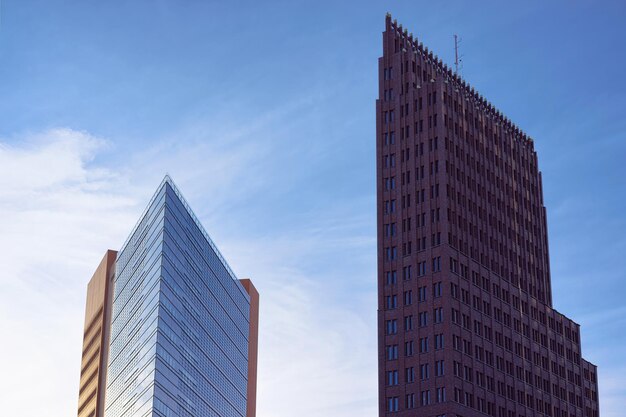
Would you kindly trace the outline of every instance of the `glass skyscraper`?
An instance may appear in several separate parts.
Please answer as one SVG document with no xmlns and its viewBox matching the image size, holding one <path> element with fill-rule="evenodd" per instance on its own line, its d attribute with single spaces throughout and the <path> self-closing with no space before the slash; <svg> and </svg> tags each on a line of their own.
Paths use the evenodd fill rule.
<svg viewBox="0 0 626 417">
<path fill-rule="evenodd" d="M 115 268 L 105 412 L 106 417 L 156 416 L 179 417 L 233 417 L 254 416 L 254 396 L 256 388 L 256 328 L 258 309 L 258 294 L 249 281 L 239 282 L 201 225 L 170 178 L 166 176 L 117 257 Z"/>
</svg>

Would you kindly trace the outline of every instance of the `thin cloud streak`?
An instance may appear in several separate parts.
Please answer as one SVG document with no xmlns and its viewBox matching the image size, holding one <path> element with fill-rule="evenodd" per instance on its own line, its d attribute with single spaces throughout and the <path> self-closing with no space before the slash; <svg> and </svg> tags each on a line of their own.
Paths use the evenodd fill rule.
<svg viewBox="0 0 626 417">
<path fill-rule="evenodd" d="M 219 222 L 234 198 L 245 202 L 246 196 L 262 194 L 276 178 L 269 163 L 258 155 L 265 155 L 273 149 L 265 142 L 234 146 L 215 140 L 160 145 L 149 151 L 128 156 L 149 173 L 143 176 L 110 164 L 101 164 L 103 154 L 116 151 L 109 141 L 72 129 L 54 129 L 12 140 L 14 145 L 0 144 L 0 167 L 0 178 L 4 178 L 7 191 L 0 198 L 0 251 L 3 255 L 3 272 L 0 278 L 0 332 L 13 336 L 0 346 L 0 367 L 5 375 L 15 376 L 0 380 L 0 402 L 6 415 L 64 416 L 74 414 L 76 407 L 86 284 L 105 250 L 121 245 L 165 170 L 187 170 L 191 175 L 178 182 L 184 192 L 192 190 L 192 207 L 199 209 L 208 230 L 226 238 L 216 241 L 236 271 L 251 275 L 262 295 L 259 383 L 259 415 L 270 417 L 310 417 L 331 413 L 337 417 L 376 412 L 376 373 L 375 312 L 370 308 L 375 302 L 375 241 L 370 236 L 369 215 L 354 217 L 354 207 L 340 205 L 306 213 L 308 225 L 298 231 L 283 227 L 262 236 L 248 236 L 246 230 L 230 230 L 238 221 Z M 245 182 L 238 190 L 236 185 L 245 179 L 251 166 L 262 180 Z M 245 216 L 259 208 L 252 206 L 232 216 Z M 342 253 L 352 253 L 351 262 L 338 262 Z M 42 393 L 38 402 L 29 401 L 31 391 Z M 352 295 L 345 294 L 346 285 L 356 288 Z M 48 169 L 55 170 L 55 175 L 45 175 Z"/>
<path fill-rule="evenodd" d="M 347 265 L 329 264 L 316 272 L 302 270 L 309 256 L 325 257 L 325 252 L 337 250 L 350 251 L 354 246 L 349 242 L 344 244 L 342 250 L 333 244 L 328 247 L 326 237 L 303 229 L 297 234 L 244 242 L 227 242 L 226 250 L 238 253 L 231 258 L 236 270 L 248 272 L 261 293 L 261 328 L 259 378 L 259 415 L 269 417 L 316 416 L 331 412 L 333 416 L 372 415 L 376 412 L 376 341 L 375 312 L 368 307 L 376 303 L 374 269 L 366 263 L 357 261 Z M 352 295 L 328 280 L 343 280 L 356 288 Z M 370 282 L 368 294 L 360 295 L 364 282 Z M 360 303 L 358 297 L 367 297 L 367 303 Z M 361 241 L 354 243 L 361 250 Z"/>
<path fill-rule="evenodd" d="M 74 414 L 76 408 L 85 288 L 87 281 L 99 259 L 112 242 L 117 241 L 123 232 L 122 226 L 130 221 L 136 201 L 118 185 L 117 176 L 108 170 L 89 166 L 97 152 L 106 146 L 106 141 L 95 138 L 86 133 L 65 129 L 54 129 L 23 138 L 18 145 L 0 147 L 0 175 L 3 193 L 0 197 L 0 250 L 3 268 L 0 277 L 0 332 L 6 336 L 0 346 L 0 369 L 12 378 L 0 378 L 0 401 L 5 415 L 61 416 Z M 32 392 L 38 392 L 38 401 L 32 401 Z"/>
</svg>

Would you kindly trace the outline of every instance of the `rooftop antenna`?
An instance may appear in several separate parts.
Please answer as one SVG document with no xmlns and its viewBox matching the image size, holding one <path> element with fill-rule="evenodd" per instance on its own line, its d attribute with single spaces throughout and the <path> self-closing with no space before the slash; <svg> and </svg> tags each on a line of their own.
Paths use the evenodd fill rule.
<svg viewBox="0 0 626 417">
<path fill-rule="evenodd" d="M 458 75 L 460 69 L 462 69 L 462 59 L 464 57 L 459 55 L 459 45 L 461 42 L 461 40 L 457 34 L 454 34 L 454 38 L 455 58 L 455 75 Z"/>
</svg>

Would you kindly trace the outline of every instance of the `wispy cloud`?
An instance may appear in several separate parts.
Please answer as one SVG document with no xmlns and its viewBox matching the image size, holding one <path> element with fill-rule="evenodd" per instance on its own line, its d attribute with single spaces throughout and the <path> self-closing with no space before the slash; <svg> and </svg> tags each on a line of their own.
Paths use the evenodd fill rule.
<svg viewBox="0 0 626 417">
<path fill-rule="evenodd" d="M 305 224 L 299 228 L 268 227 L 263 234 L 248 235 L 244 229 L 232 230 L 233 225 L 259 210 L 258 205 L 230 213 L 228 201 L 266 193 L 280 174 L 265 157 L 274 150 L 267 140 L 234 145 L 229 139 L 205 138 L 157 142 L 151 149 L 128 154 L 128 165 L 102 163 L 107 153 L 118 151 L 109 141 L 72 129 L 56 129 L 12 139 L 11 146 L 0 140 L 0 247 L 3 269 L 0 279 L 0 332 L 7 336 L 0 345 L 0 370 L 12 378 L 0 378 L 0 401 L 4 414 L 14 416 L 63 416 L 75 414 L 86 284 L 105 250 L 120 246 L 164 172 L 169 170 L 190 200 L 210 232 L 222 237 L 217 241 L 237 272 L 252 277 L 262 296 L 259 378 L 259 415 L 266 417 L 316 416 L 330 414 L 339 417 L 376 413 L 376 382 L 375 295 L 375 242 L 370 234 L 371 213 L 355 215 L 359 201 L 308 210 L 302 214 Z M 242 135 L 266 134 L 267 124 L 259 123 L 256 129 Z M 227 214 L 236 218 L 224 223 L 219 218 Z M 33 392 L 38 392 L 39 401 L 31 401 Z M 142 172 L 135 171 L 132 166 L 141 166 Z"/>
<path fill-rule="evenodd" d="M 0 402 L 3 406 L 3 414 L 17 416 L 60 416 L 73 414 L 76 408 L 85 285 L 104 250 L 119 241 L 136 207 L 136 201 L 128 190 L 119 186 L 119 177 L 110 171 L 89 165 L 97 152 L 104 149 L 107 142 L 85 133 L 66 129 L 57 129 L 19 138 L 16 145 L 9 146 L 4 144 L 0 145 L 0 252 L 2 256 L 2 272 L 0 276 L 0 332 L 4 335 L 0 350 L 0 368 L 5 378 L 0 378 Z M 38 401 L 32 401 L 32 392 L 37 392 Z"/>
<path fill-rule="evenodd" d="M 293 234 L 246 242 L 227 242 L 226 251 L 238 254 L 231 256 L 235 269 L 249 274 L 261 292 L 261 329 L 259 375 L 259 415 L 266 417 L 314 416 L 327 415 L 339 416 L 372 415 L 376 414 L 377 380 L 375 309 L 370 308 L 376 303 L 375 288 L 375 269 L 372 263 L 356 256 L 348 263 L 332 262 L 333 252 L 345 254 L 355 249 L 373 253 L 374 241 L 356 238 L 338 241 L 331 235 L 349 230 L 330 230 L 325 233 L 306 227 Z M 316 271 L 308 268 L 310 256 L 320 259 Z"/>
</svg>

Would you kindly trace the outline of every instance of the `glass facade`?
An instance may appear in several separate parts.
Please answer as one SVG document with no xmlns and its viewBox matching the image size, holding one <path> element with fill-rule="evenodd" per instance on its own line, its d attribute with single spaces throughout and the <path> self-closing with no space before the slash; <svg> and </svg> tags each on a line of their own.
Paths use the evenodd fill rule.
<svg viewBox="0 0 626 417">
<path fill-rule="evenodd" d="M 117 258 L 106 402 L 106 417 L 155 416 L 179 417 L 242 417 L 246 415 L 246 394 L 248 369 L 249 297 L 170 179 L 166 177 Z"/>
</svg>

